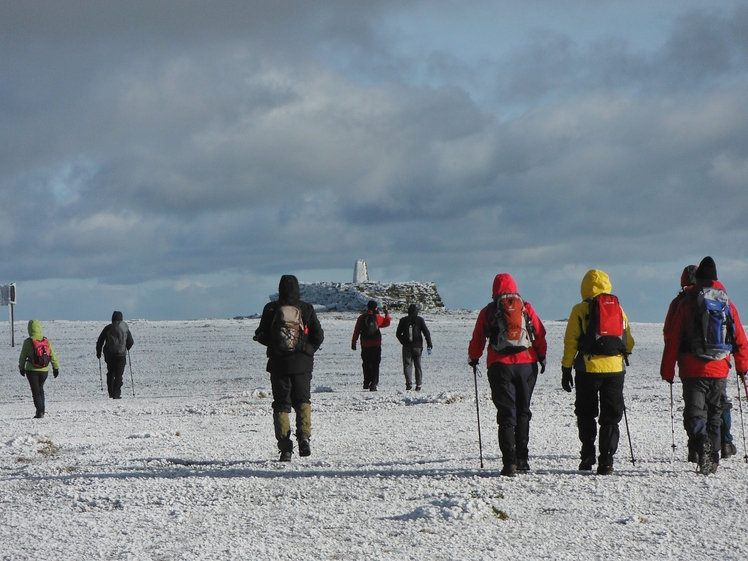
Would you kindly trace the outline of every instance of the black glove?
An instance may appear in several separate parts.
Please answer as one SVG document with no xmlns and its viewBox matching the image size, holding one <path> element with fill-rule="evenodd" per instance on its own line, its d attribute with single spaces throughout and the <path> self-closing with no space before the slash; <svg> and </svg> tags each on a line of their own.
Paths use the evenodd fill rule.
<svg viewBox="0 0 748 561">
<path fill-rule="evenodd" d="M 572 374 L 572 369 L 569 367 L 562 367 L 562 382 L 561 382 L 563 389 L 567 392 L 571 392 L 574 385 Z"/>
<path fill-rule="evenodd" d="M 470 359 L 468 363 L 471 367 L 475 368 L 477 367 L 479 363 L 479 359 Z"/>
<path fill-rule="evenodd" d="M 351 345 L 351 349 L 354 351 L 358 350 L 357 349 L 357 346 L 355 342 L 354 341 Z"/>
<path fill-rule="evenodd" d="M 97 359 L 101 359 L 101 352 L 97 352 L 96 355 Z"/>
<path fill-rule="evenodd" d="M 540 372 L 541 374 L 545 372 L 546 366 L 546 359 L 547 358 L 543 357 L 539 359 L 540 368 Z"/>
<path fill-rule="evenodd" d="M 59 369 L 55 368 L 53 370 L 53 377 L 56 378 L 58 377 L 59 373 Z"/>
<path fill-rule="evenodd" d="M 25 368 L 23 366 L 19 366 L 19 371 L 21 376 L 25 377 Z"/>
</svg>

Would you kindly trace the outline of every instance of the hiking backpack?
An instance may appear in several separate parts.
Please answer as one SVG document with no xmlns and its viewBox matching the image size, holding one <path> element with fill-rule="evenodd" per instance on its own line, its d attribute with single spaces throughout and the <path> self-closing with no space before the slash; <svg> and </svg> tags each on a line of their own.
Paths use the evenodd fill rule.
<svg viewBox="0 0 748 561">
<path fill-rule="evenodd" d="M 625 327 L 622 310 L 617 296 L 609 294 L 600 294 L 592 298 L 588 299 L 589 309 L 587 328 L 580 338 L 579 350 L 589 354 L 611 356 L 626 355 L 625 332 Z"/>
<path fill-rule="evenodd" d="M 360 327 L 360 334 L 362 339 L 376 339 L 380 334 L 379 326 L 378 322 L 377 315 L 373 313 L 372 314 L 366 313 L 363 317 Z"/>
<path fill-rule="evenodd" d="M 730 307 L 728 296 L 724 290 L 712 287 L 703 287 L 693 295 L 693 321 L 689 340 L 691 353 L 700 358 L 708 360 L 720 360 L 728 357 L 733 350 L 734 334 L 734 322 Z"/>
<path fill-rule="evenodd" d="M 117 324 L 112 324 L 107 331 L 105 344 L 106 355 L 125 355 L 127 351 L 127 337 L 128 329 L 127 325 L 123 320 Z"/>
<path fill-rule="evenodd" d="M 281 355 L 289 355 L 300 349 L 302 342 L 302 336 L 307 331 L 304 323 L 301 311 L 298 307 L 286 304 L 277 307 L 271 326 L 271 338 L 273 349 Z"/>
<path fill-rule="evenodd" d="M 41 341 L 36 340 L 32 338 L 31 340 L 33 345 L 33 352 L 30 358 L 30 362 L 33 368 L 47 368 L 50 362 L 50 348 L 48 340 L 45 336 Z"/>
<path fill-rule="evenodd" d="M 532 321 L 525 308 L 524 302 L 518 294 L 512 293 L 498 295 L 493 304 L 493 313 L 489 322 L 489 340 L 490 348 L 503 354 L 514 354 L 528 349 L 533 345 L 534 335 Z"/>
</svg>

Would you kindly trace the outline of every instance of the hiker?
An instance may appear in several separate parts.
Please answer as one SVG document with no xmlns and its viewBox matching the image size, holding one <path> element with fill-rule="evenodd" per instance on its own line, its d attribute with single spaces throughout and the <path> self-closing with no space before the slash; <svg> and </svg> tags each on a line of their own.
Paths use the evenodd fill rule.
<svg viewBox="0 0 748 561">
<path fill-rule="evenodd" d="M 748 369 L 748 343 L 736 308 L 729 299 L 725 288 L 718 280 L 715 261 L 708 255 L 701 262 L 695 272 L 695 286 L 678 304 L 664 334 L 664 346 L 660 369 L 661 378 L 671 384 L 674 380 L 676 363 L 683 388 L 684 409 L 683 422 L 700 472 L 705 475 L 716 472 L 719 462 L 723 406 L 722 401 L 731 364 L 731 354 L 738 374 L 742 379 Z"/>
<path fill-rule="evenodd" d="M 44 384 L 48 376 L 49 367 L 51 363 L 53 370 L 53 377 L 57 378 L 59 374 L 59 364 L 53 347 L 50 341 L 43 336 L 41 323 L 37 320 L 30 320 L 27 327 L 29 336 L 23 343 L 19 359 L 19 369 L 21 376 L 25 376 L 29 382 L 36 411 L 34 418 L 41 419 L 45 414 L 45 405 Z"/>
<path fill-rule="evenodd" d="M 356 352 L 357 342 L 360 335 L 363 378 L 363 389 L 375 392 L 379 383 L 379 368 L 381 361 L 381 350 L 382 338 L 380 329 L 388 327 L 392 322 L 386 305 L 383 306 L 384 317 L 378 314 L 378 305 L 376 301 L 370 300 L 367 305 L 367 311 L 357 318 L 352 338 L 351 348 Z"/>
<path fill-rule="evenodd" d="M 478 365 L 488 339 L 489 344 L 486 363 L 493 402 L 497 409 L 498 438 L 503 464 L 501 475 L 513 476 L 518 472 L 529 472 L 529 426 L 532 415 L 530 408 L 532 395 L 537 379 L 539 362 L 541 374 L 545 371 L 547 346 L 545 328 L 531 305 L 519 296 L 515 280 L 508 274 L 502 273 L 495 276 L 492 292 L 493 301 L 481 310 L 476 321 L 468 352 L 470 365 L 475 369 Z"/>
<path fill-rule="evenodd" d="M 726 386 L 722 393 L 721 400 L 721 458 L 724 459 L 737 454 L 737 449 L 733 441 L 733 437 L 731 433 L 731 416 L 732 402 L 728 396 Z M 682 299 L 694 291 L 696 283 L 695 273 L 697 269 L 697 265 L 689 265 L 684 268 L 681 277 L 681 290 L 671 302 L 666 316 L 663 328 L 663 334 L 670 331 L 673 318 L 678 305 Z M 688 461 L 694 463 L 698 463 L 698 454 L 689 438 L 687 446 L 688 452 Z"/>
<path fill-rule="evenodd" d="M 113 399 L 121 399 L 121 390 L 123 383 L 123 376 L 127 360 L 127 353 L 133 345 L 133 339 L 127 323 L 123 321 L 123 313 L 115 310 L 112 315 L 111 323 L 105 326 L 97 340 L 96 347 L 96 356 L 100 361 L 102 354 L 102 349 L 107 368 L 107 387 L 109 397 Z"/>
<path fill-rule="evenodd" d="M 430 333 L 423 318 L 418 315 L 418 306 L 411 303 L 408 309 L 408 315 L 400 319 L 395 335 L 402 345 L 402 354 L 403 368 L 406 385 L 406 391 L 411 390 L 413 386 L 413 373 L 415 369 L 415 390 L 420 392 L 422 385 L 422 370 L 421 361 L 424 336 L 426 340 L 428 354 L 430 354 L 433 347 Z"/>
<path fill-rule="evenodd" d="M 624 412 L 623 388 L 628 355 L 632 352 L 634 345 L 626 315 L 615 296 L 611 294 L 612 286 L 608 275 L 600 270 L 590 270 L 584 276 L 581 285 L 581 295 L 583 300 L 572 308 L 565 331 L 562 364 L 562 388 L 569 393 L 576 385 L 575 411 L 581 445 L 579 471 L 590 471 L 595 463 L 597 429 L 595 420 L 599 415 L 599 450 L 597 474 L 608 475 L 613 473 L 613 457 L 617 450 L 620 435 L 619 424 Z M 576 373 L 572 379 L 572 365 Z"/>
<path fill-rule="evenodd" d="M 290 461 L 293 453 L 293 444 L 291 437 L 290 412 L 295 410 L 296 436 L 299 456 L 305 457 L 311 455 L 310 440 L 312 432 L 311 417 L 311 382 L 315 353 L 323 343 L 324 333 L 312 304 L 300 300 L 299 282 L 294 275 L 282 275 L 279 284 L 278 300 L 265 304 L 259 325 L 255 332 L 254 340 L 267 347 L 268 360 L 266 370 L 270 373 L 273 398 L 272 406 L 274 430 L 281 461 Z"/>
</svg>

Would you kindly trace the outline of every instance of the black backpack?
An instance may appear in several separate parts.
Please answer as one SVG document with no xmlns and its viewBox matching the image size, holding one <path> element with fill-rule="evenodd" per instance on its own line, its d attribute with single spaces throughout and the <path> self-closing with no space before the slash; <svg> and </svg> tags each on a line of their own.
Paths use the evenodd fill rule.
<svg viewBox="0 0 748 561">
<path fill-rule="evenodd" d="M 372 314 L 366 313 L 361 321 L 360 330 L 361 339 L 376 339 L 380 336 L 380 332 L 376 313 Z"/>
<path fill-rule="evenodd" d="M 129 330 L 127 324 L 123 321 L 111 325 L 107 332 L 105 344 L 105 348 L 108 355 L 125 355 L 127 351 L 127 334 Z"/>
</svg>

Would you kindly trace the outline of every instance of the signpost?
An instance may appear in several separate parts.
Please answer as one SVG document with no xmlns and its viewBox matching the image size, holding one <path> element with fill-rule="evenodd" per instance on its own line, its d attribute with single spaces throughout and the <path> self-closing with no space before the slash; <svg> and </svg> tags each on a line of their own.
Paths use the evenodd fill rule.
<svg viewBox="0 0 748 561">
<path fill-rule="evenodd" d="M 11 333 L 11 346 L 14 347 L 14 305 L 16 302 L 16 287 L 15 283 L 9 283 L 0 285 L 0 305 L 5 306 L 9 306 Z"/>
</svg>

